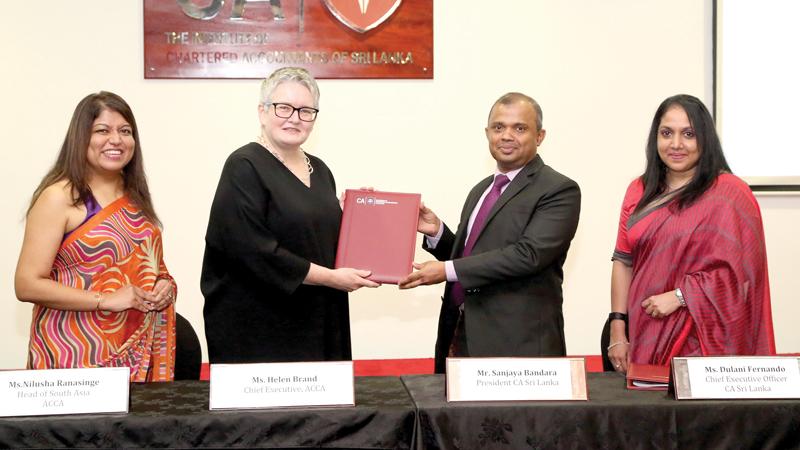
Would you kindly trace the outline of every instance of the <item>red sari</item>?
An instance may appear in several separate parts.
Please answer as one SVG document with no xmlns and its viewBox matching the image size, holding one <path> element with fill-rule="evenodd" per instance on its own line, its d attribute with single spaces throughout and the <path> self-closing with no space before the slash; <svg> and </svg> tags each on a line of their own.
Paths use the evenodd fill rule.
<svg viewBox="0 0 800 450">
<path fill-rule="evenodd" d="M 748 186 L 733 174 L 723 174 L 695 203 L 679 212 L 673 200 L 632 214 L 644 191 L 640 178 L 630 184 L 623 203 L 614 258 L 632 267 L 632 280 L 628 296 L 630 358 L 633 363 L 668 365 L 674 356 L 739 355 L 774 355 L 775 350 L 766 255 L 762 221 L 759 207 Z M 682 289 L 687 305 L 664 318 L 654 319 L 646 314 L 640 303 L 650 296 L 672 291 Z"/>
</svg>

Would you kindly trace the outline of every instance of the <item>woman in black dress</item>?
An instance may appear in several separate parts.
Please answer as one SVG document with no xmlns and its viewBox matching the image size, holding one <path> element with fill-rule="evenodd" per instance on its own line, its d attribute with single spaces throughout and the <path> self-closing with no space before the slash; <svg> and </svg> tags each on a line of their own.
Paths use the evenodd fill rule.
<svg viewBox="0 0 800 450">
<path fill-rule="evenodd" d="M 351 360 L 348 292 L 366 286 L 379 286 L 366 278 L 371 272 L 349 268 L 333 269 L 341 216 L 333 175 L 323 161 L 301 149 L 313 128 L 318 112 L 319 91 L 315 81 L 305 69 L 283 68 L 276 71 L 262 83 L 260 102 L 258 109 L 261 131 L 259 138 L 233 152 L 224 165 L 210 213 L 201 278 L 201 290 L 205 298 L 204 316 L 210 363 Z"/>
</svg>

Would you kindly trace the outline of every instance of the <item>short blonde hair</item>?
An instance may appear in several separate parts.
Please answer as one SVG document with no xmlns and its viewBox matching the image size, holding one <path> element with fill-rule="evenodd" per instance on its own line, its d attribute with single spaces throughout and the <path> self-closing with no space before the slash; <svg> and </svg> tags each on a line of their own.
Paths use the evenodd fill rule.
<svg viewBox="0 0 800 450">
<path fill-rule="evenodd" d="M 271 102 L 271 96 L 277 86 L 285 82 L 296 82 L 306 87 L 310 92 L 314 98 L 314 107 L 318 109 L 320 93 L 318 86 L 314 78 L 306 69 L 297 67 L 283 67 L 275 71 L 261 83 L 260 100 L 262 104 Z"/>
</svg>

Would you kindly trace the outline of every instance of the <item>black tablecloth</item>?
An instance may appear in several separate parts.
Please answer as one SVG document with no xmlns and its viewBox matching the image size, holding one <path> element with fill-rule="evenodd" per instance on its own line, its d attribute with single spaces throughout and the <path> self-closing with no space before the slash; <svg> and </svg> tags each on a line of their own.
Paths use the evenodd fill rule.
<svg viewBox="0 0 800 450">
<path fill-rule="evenodd" d="M 308 448 L 409 449 L 413 444 L 415 413 L 412 403 L 399 379 L 394 377 L 360 377 L 355 379 L 356 407 L 218 411 L 208 411 L 209 384 L 201 381 L 183 381 L 132 385 L 129 414 L 111 415 L 48 416 L 17 418 L 0 418 L 0 448 L 107 448 L 111 447 L 236 448 Z"/>
<path fill-rule="evenodd" d="M 622 449 L 655 448 L 675 449 L 762 448 L 773 449 L 800 448 L 800 400 L 674 401 L 663 392 L 628 391 L 624 387 L 624 378 L 612 373 L 589 374 L 588 379 L 590 400 L 585 402 L 486 402 L 446 403 L 443 376 L 433 375 L 394 377 L 355 378 L 357 406 L 342 408 L 312 408 L 224 411 L 208 411 L 208 383 L 198 381 L 132 385 L 130 414 L 0 418 L 0 448 L 192 447 L 215 448 L 308 448 L 312 447 L 378 449 L 440 448 L 447 449 L 548 449 L 553 448 Z"/>
<path fill-rule="evenodd" d="M 614 373 L 588 373 L 589 401 L 503 402 L 469 402 L 447 403 L 445 399 L 445 380 L 443 375 L 425 375 L 401 377 L 418 410 L 417 446 L 421 449 L 562 449 L 747 449 L 777 449 L 800 448 L 800 400 L 764 400 L 674 401 L 662 391 L 626 391 L 624 378 Z"/>
</svg>

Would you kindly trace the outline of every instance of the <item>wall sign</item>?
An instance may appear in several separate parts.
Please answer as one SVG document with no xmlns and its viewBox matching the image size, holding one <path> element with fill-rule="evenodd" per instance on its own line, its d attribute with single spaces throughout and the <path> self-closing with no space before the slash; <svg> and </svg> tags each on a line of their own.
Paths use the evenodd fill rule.
<svg viewBox="0 0 800 450">
<path fill-rule="evenodd" d="M 263 78 L 278 67 L 289 66 L 306 67 L 316 78 L 433 78 L 433 0 L 144 0 L 144 78 Z"/>
</svg>

